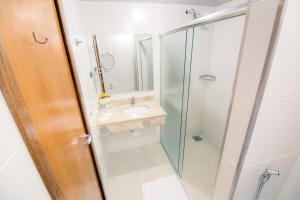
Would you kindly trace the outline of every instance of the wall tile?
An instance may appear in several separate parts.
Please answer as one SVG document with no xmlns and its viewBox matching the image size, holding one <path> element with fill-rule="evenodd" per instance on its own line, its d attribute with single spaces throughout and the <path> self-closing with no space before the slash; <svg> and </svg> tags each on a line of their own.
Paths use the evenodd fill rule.
<svg viewBox="0 0 300 200">
<path fill-rule="evenodd" d="M 243 168 L 239 178 L 238 182 L 234 195 L 233 200 L 251 200 L 255 192 L 256 187 L 258 182 L 258 179 L 262 172 L 262 165 L 258 165 L 248 168 Z"/>
<path fill-rule="evenodd" d="M 38 200 L 44 200 L 51 199 L 39 175 L 36 171 L 35 165 L 32 161 L 29 153 L 24 145 L 25 144 L 20 144 L 16 150 L 11 156 L 0 168 L 0 199 L 15 200 L 23 199 Z"/>
<path fill-rule="evenodd" d="M 262 102 L 253 133 L 249 148 L 245 162 L 245 166 L 252 165 L 258 163 L 264 162 L 266 160 L 281 156 L 288 154 L 292 152 L 300 151 L 300 144 L 299 135 L 300 125 L 299 121 L 300 117 L 300 95 L 292 97 L 273 100 L 266 100 Z"/>
<path fill-rule="evenodd" d="M 219 173 L 214 192 L 213 196 L 213 200 L 228 200 L 231 186 L 233 181 L 234 175 L 235 175 L 236 165 L 223 154 L 223 155 L 220 166 Z"/>
<path fill-rule="evenodd" d="M 250 102 L 247 103 L 240 98 L 239 100 L 241 104 L 245 104 L 246 107 L 242 108 L 235 107 L 235 112 L 240 112 L 245 114 L 249 113 L 250 109 L 251 100 L 255 98 L 258 88 L 268 48 L 279 0 L 260 0 L 252 3 L 246 27 L 246 33 L 241 53 L 240 63 L 237 82 L 235 92 L 236 96 L 245 97 L 249 98 Z M 239 156 L 241 147 L 238 145 L 244 138 L 246 131 L 242 131 L 247 125 L 247 119 L 242 119 L 241 115 L 236 116 L 232 113 L 233 120 L 237 121 L 239 118 L 243 121 L 232 124 L 229 128 L 231 130 L 227 132 L 227 139 L 225 143 L 225 148 L 222 157 L 221 167 L 218 176 L 214 199 L 218 200 L 223 199 L 227 199 L 229 194 L 236 167 L 235 168 L 233 163 L 229 164 L 230 160 L 226 156 L 232 158 L 235 162 Z"/>
<path fill-rule="evenodd" d="M 0 92 L 0 123 L 1 121 L 0 130 L 1 128 L 0 135 L 0 148 L 1 146 L 0 155 L 0 167 L 3 162 L 4 162 L 20 143 L 22 139 L 16 126 L 14 122 L 14 120 L 8 108 L 1 91 Z"/>
<path fill-rule="evenodd" d="M 266 56 L 273 27 L 275 16 L 277 10 L 278 0 L 261 0 L 252 4 L 248 21 L 247 27 L 247 31 L 245 39 L 244 47 L 242 53 L 240 68 L 237 84 L 236 93 L 245 96 L 253 98 L 255 97 L 258 87 Z"/>
<path fill-rule="evenodd" d="M 298 22 L 299 17 L 300 1 L 294 0 L 288 0 L 286 5 L 277 43 L 272 63 L 270 74 L 264 96 L 264 99 L 261 105 L 245 162 L 236 190 L 235 199 L 252 199 L 253 195 L 258 183 L 258 178 L 263 171 L 267 168 L 275 169 L 280 171 L 280 177 L 273 176 L 264 186 L 260 199 L 267 200 L 271 199 L 294 200 L 300 199 L 299 185 L 300 183 L 300 176 L 299 169 L 300 165 L 299 156 L 300 146 L 299 133 L 300 127 L 299 123 L 300 115 L 300 86 L 299 77 L 300 71 L 299 67 L 300 61 L 298 57 L 300 49 L 298 44 L 300 41 L 300 26 Z"/>
<path fill-rule="evenodd" d="M 298 157 L 299 153 L 294 153 L 287 156 L 281 157 L 278 159 L 270 161 L 263 165 L 263 170 L 267 169 L 268 168 L 281 171 L 279 176 L 272 176 L 271 178 L 265 186 L 261 195 L 261 200 L 277 199 L 278 196 L 283 187 L 283 186 L 287 180 L 291 170 L 293 167 Z"/>
<path fill-rule="evenodd" d="M 254 101 L 251 99 L 237 95 L 234 98 L 231 114 L 228 128 L 227 133 L 225 145 L 224 149 L 224 153 L 232 160 L 236 163 L 237 163 L 240 155 L 246 134 L 253 107 Z"/>
<path fill-rule="evenodd" d="M 300 72 L 300 59 L 299 55 L 300 49 L 300 25 L 299 21 L 300 17 L 300 5 L 299 1 L 295 0 L 289 0 L 286 9 L 282 25 L 280 32 L 279 38 L 274 56 L 274 58 L 272 62 L 272 66 L 266 89 L 264 96 L 264 98 L 270 98 L 287 96 L 300 94 L 300 80 L 299 76 Z"/>
<path fill-rule="evenodd" d="M 298 156 L 293 168 L 290 173 L 288 178 L 285 183 L 285 184 L 282 189 L 278 198 L 280 200 L 288 200 L 286 199 L 293 200 L 299 200 L 300 198 L 300 192 L 299 188 L 300 182 L 300 170 L 299 172 L 300 166 L 300 156 Z"/>
<path fill-rule="evenodd" d="M 264 186 L 261 194 L 260 199 L 264 200 L 277 199 L 278 196 L 282 188 L 289 176 L 290 171 L 294 165 L 299 153 L 289 154 L 289 155 L 285 156 L 256 165 L 250 167 L 246 167 L 242 170 L 234 196 L 234 200 L 245 200 L 252 199 L 254 195 L 258 185 L 260 176 L 264 171 L 266 169 L 280 170 L 280 176 L 272 176 L 268 182 Z"/>
</svg>

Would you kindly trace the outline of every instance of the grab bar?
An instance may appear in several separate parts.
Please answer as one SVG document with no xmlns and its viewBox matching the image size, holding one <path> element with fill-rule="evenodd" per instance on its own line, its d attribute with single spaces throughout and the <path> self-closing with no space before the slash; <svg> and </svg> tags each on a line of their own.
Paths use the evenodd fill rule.
<svg viewBox="0 0 300 200">
<path fill-rule="evenodd" d="M 210 75 L 204 74 L 206 75 L 201 75 L 200 74 L 199 79 L 211 81 L 215 81 L 216 80 L 216 76 Z"/>
<path fill-rule="evenodd" d="M 256 191 L 254 195 L 253 200 L 259 200 L 262 190 L 265 184 L 270 178 L 272 175 L 276 175 L 279 176 L 280 174 L 280 172 L 276 170 L 266 169 L 262 175 L 261 175 L 259 179 L 259 183 L 257 187 Z"/>
</svg>

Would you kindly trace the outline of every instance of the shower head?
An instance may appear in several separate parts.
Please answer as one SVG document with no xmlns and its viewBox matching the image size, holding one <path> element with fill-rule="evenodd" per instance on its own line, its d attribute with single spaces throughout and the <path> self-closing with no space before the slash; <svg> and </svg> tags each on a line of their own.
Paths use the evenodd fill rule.
<svg viewBox="0 0 300 200">
<path fill-rule="evenodd" d="M 187 14 L 192 14 L 194 19 L 196 19 L 202 16 L 198 14 L 198 12 L 197 14 L 193 8 L 192 9 L 188 9 L 184 12 Z"/>
</svg>

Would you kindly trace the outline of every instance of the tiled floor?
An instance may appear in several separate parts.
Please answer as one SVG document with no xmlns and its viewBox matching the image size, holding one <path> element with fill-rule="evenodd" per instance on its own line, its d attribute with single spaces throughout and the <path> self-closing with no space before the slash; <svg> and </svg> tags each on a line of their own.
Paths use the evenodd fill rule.
<svg viewBox="0 0 300 200">
<path fill-rule="evenodd" d="M 157 143 L 149 145 L 110 153 L 106 154 L 108 178 L 107 184 L 108 188 L 108 200 L 166 200 L 170 199 L 175 200 L 189 200 L 170 163 L 160 143 Z M 190 197 L 194 200 L 208 200 L 213 190 L 218 161 L 219 149 L 205 140 L 195 142 L 190 136 L 186 140 L 184 161 L 182 177 L 182 182 Z"/>
<path fill-rule="evenodd" d="M 214 185 L 215 177 L 217 170 L 218 159 L 220 151 L 219 149 L 204 139 L 198 142 L 194 141 L 191 137 L 187 137 L 186 139 L 184 159 L 182 178 L 183 185 L 184 185 L 190 196 L 194 200 L 207 200 L 210 196 L 213 191 Z"/>
<path fill-rule="evenodd" d="M 154 193 L 159 193 L 162 200 L 170 199 L 175 200 L 183 200 L 188 199 L 179 180 L 178 179 L 164 152 L 164 151 L 159 143 L 153 144 L 141 147 L 124 150 L 107 154 L 106 156 L 107 160 L 108 182 L 108 195 L 109 200 L 155 200 L 161 200 L 156 198 Z"/>
</svg>

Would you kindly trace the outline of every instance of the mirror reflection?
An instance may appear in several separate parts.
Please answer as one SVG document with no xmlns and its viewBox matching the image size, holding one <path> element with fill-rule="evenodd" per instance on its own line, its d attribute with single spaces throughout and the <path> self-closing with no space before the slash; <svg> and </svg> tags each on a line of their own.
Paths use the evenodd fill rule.
<svg viewBox="0 0 300 200">
<path fill-rule="evenodd" d="M 91 53 L 90 57 L 94 62 L 93 76 L 97 92 L 100 93 L 107 93 L 111 95 L 128 93 L 135 91 L 146 91 L 153 90 L 153 65 L 152 42 L 152 38 L 150 34 L 118 34 L 108 35 L 94 34 L 88 39 L 90 39 L 89 43 L 91 44 L 89 52 Z M 96 87 L 101 84 L 100 88 Z"/>
<path fill-rule="evenodd" d="M 107 71 L 112 70 L 115 65 L 115 59 L 113 55 L 109 53 L 102 53 L 100 56 L 100 66 L 104 69 L 102 70 Z"/>
</svg>

